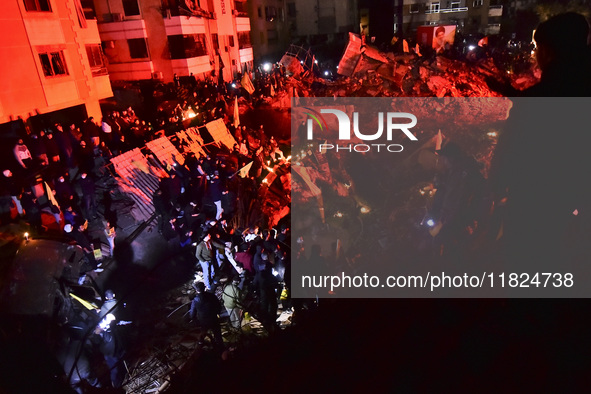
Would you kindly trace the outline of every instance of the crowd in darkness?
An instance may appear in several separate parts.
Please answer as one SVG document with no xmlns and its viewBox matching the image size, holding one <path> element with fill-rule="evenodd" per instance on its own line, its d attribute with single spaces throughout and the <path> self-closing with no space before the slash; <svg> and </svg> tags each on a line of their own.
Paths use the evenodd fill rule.
<svg viewBox="0 0 591 394">
<path fill-rule="evenodd" d="M 29 224 L 32 235 L 51 233 L 67 237 L 83 249 L 88 263 L 88 271 L 102 272 L 100 263 L 95 260 L 94 245 L 88 233 L 89 223 L 104 226 L 104 238 L 109 242 L 111 255 L 116 251 L 117 213 L 112 211 L 97 182 L 114 175 L 109 159 L 135 148 L 142 149 L 148 141 L 165 136 L 170 137 L 185 158 L 184 164 L 160 164 L 168 174 L 159 180 L 159 187 L 152 197 L 158 230 L 173 253 L 189 253 L 194 256 L 196 277 L 202 285 L 196 286 L 197 296 L 191 307 L 191 316 L 205 327 L 219 331 L 219 321 L 211 318 L 211 298 L 200 296 L 204 291 L 217 295 L 216 299 L 226 308 L 234 327 L 239 328 L 241 299 L 250 297 L 258 300 L 253 307 L 262 323 L 272 330 L 275 324 L 281 279 L 288 284 L 290 235 L 287 217 L 279 222 L 262 208 L 265 201 L 280 201 L 284 208 L 289 202 L 289 190 L 282 190 L 283 195 L 271 197 L 270 186 L 262 182 L 267 170 L 274 168 L 278 175 L 289 172 L 289 162 L 275 139 L 260 125 L 234 127 L 231 111 L 235 96 L 242 97 L 255 106 L 267 97 L 282 88 L 285 71 L 278 66 L 269 72 L 256 71 L 248 76 L 254 79 L 254 92 L 240 87 L 241 75 L 232 84 L 219 83 L 213 78 L 203 81 L 187 78 L 182 85 L 178 78 L 166 88 L 182 93 L 189 98 L 176 100 L 174 108 L 162 103 L 150 121 L 139 118 L 132 107 L 106 112 L 100 121 L 90 117 L 80 124 L 73 122 L 56 122 L 41 130 L 27 129 L 14 144 L 14 163 L 3 168 L 0 185 L 0 219 L 2 225 L 17 222 Z M 174 138 L 175 133 L 190 126 L 198 126 L 222 117 L 237 142 L 231 150 L 212 145 L 205 148 L 206 154 L 198 158 Z"/>
</svg>

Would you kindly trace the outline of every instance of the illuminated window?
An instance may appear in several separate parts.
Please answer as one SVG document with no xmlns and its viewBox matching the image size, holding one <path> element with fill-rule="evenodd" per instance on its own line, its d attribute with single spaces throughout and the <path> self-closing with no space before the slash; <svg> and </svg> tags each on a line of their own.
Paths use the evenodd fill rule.
<svg viewBox="0 0 591 394">
<path fill-rule="evenodd" d="M 270 6 L 266 7 L 265 8 L 265 13 L 267 22 L 268 21 L 274 21 L 277 17 L 277 11 L 276 7 Z"/>
<path fill-rule="evenodd" d="M 49 0 L 24 0 L 24 3 L 26 11 L 35 11 L 50 12 L 52 11 L 51 6 Z"/>
<path fill-rule="evenodd" d="M 148 51 L 145 38 L 140 38 L 136 39 L 129 39 L 127 40 L 129 48 L 130 56 L 133 60 L 134 59 L 148 58 Z"/>
<path fill-rule="evenodd" d="M 439 13 L 440 9 L 440 3 L 438 2 L 433 2 L 432 4 L 431 2 L 430 9 L 431 13 Z"/>
<path fill-rule="evenodd" d="M 40 53 L 39 54 L 40 61 L 43 69 L 44 75 L 48 77 L 55 76 L 64 75 L 68 75 L 66 64 L 64 58 L 63 51 L 58 51 L 54 52 Z"/>
</svg>

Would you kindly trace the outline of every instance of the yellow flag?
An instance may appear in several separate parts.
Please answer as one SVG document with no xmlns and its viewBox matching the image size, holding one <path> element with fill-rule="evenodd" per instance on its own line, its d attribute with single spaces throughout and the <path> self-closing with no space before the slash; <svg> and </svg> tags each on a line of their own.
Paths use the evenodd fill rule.
<svg viewBox="0 0 591 394">
<path fill-rule="evenodd" d="M 234 109 L 234 113 L 233 126 L 236 128 L 238 128 L 240 124 L 239 114 L 239 110 L 237 96 L 235 98 Z"/>
<path fill-rule="evenodd" d="M 253 163 L 252 161 L 239 170 L 238 175 L 242 178 L 244 178 L 249 175 L 248 174 Z"/>
<path fill-rule="evenodd" d="M 70 293 L 70 296 L 78 301 L 85 307 L 90 310 L 97 309 L 99 308 L 94 304 L 87 301 L 79 297 L 72 293 Z"/>
<path fill-rule="evenodd" d="M 250 94 L 252 94 L 255 90 L 254 86 L 248 74 L 248 72 L 245 72 L 241 80 L 241 84 L 244 89 Z"/>
<path fill-rule="evenodd" d="M 44 183 L 45 187 L 47 196 L 48 196 L 48 199 L 51 203 L 53 205 L 59 209 L 60 209 L 60 207 L 57 201 L 54 196 L 53 192 L 49 186 L 45 181 Z"/>
</svg>

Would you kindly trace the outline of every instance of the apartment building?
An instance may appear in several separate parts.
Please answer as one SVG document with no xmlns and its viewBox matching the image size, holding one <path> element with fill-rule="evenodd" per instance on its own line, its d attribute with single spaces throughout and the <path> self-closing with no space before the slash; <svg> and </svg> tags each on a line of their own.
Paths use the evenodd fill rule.
<svg viewBox="0 0 591 394">
<path fill-rule="evenodd" d="M 225 81 L 231 80 L 237 73 L 252 65 L 253 53 L 250 38 L 250 20 L 247 15 L 245 0 L 93 0 L 103 48 L 108 61 L 108 69 L 112 80 L 138 80 L 155 79 L 170 83 L 176 73 L 179 77 L 193 75 L 197 78 L 204 78 L 218 74 L 221 69 Z"/>
<path fill-rule="evenodd" d="M 41 127 L 49 122 L 64 119 L 80 121 L 90 115 L 100 120 L 101 114 L 99 100 L 113 95 L 105 62 L 102 53 L 98 28 L 93 16 L 86 12 L 79 0 L 3 0 L 2 28 L 4 34 L 0 36 L 0 128 L 3 132 L 24 127 L 25 123 Z"/>
</svg>

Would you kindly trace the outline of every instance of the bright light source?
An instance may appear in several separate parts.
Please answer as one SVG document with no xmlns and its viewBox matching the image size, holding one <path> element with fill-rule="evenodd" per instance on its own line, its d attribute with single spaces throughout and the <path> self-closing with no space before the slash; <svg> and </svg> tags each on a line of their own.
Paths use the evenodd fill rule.
<svg viewBox="0 0 591 394">
<path fill-rule="evenodd" d="M 336 68 L 337 69 L 340 67 L 337 65 Z"/>
<path fill-rule="evenodd" d="M 188 114 L 188 118 L 193 118 L 197 115 L 196 114 L 191 112 L 189 113 Z"/>
<path fill-rule="evenodd" d="M 102 319 L 98 326 L 104 331 L 108 329 L 109 328 L 112 321 L 116 320 L 116 318 L 113 314 L 109 313 Z"/>
<path fill-rule="evenodd" d="M 326 76 L 330 75 L 329 74 L 329 71 L 325 71 L 324 74 Z"/>
<path fill-rule="evenodd" d="M 277 270 L 273 269 L 272 268 L 272 273 L 274 276 L 278 276 L 279 274 L 279 272 Z"/>
<path fill-rule="evenodd" d="M 300 64 L 304 64 L 303 60 L 300 60 Z"/>
<path fill-rule="evenodd" d="M 234 83 L 231 84 L 232 88 L 236 88 L 236 84 Z"/>
<path fill-rule="evenodd" d="M 429 227 L 433 227 L 435 225 L 435 221 L 432 219 L 428 219 L 426 222 L 426 223 Z"/>
<path fill-rule="evenodd" d="M 269 72 L 271 69 L 271 65 L 270 63 L 267 63 L 263 64 L 263 69 L 265 72 Z"/>
<path fill-rule="evenodd" d="M 343 217 L 343 213 L 339 211 L 338 211 L 333 215 L 336 217 L 341 218 Z"/>
<path fill-rule="evenodd" d="M 26 241 L 29 241 L 29 233 L 27 232 L 25 232 L 24 235 Z"/>
<path fill-rule="evenodd" d="M 314 64 L 318 64 L 318 60 L 313 61 L 316 63 Z"/>
<path fill-rule="evenodd" d="M 369 211 L 371 210 L 367 207 L 364 206 L 360 208 L 360 212 L 364 214 L 371 212 Z"/>
<path fill-rule="evenodd" d="M 477 47 L 474 45 L 469 45 L 468 48 L 469 51 L 471 51 L 475 49 Z"/>
<path fill-rule="evenodd" d="M 489 132 L 488 131 L 487 135 L 492 138 L 496 138 L 497 136 L 497 132 L 493 131 Z"/>
</svg>

